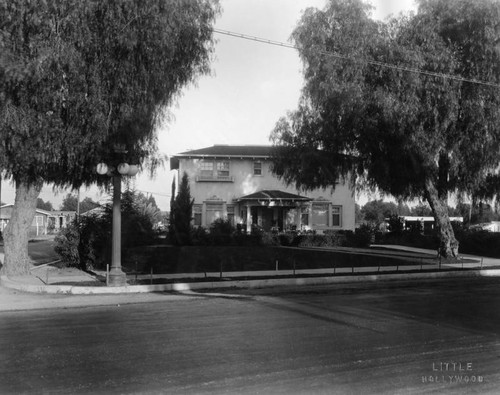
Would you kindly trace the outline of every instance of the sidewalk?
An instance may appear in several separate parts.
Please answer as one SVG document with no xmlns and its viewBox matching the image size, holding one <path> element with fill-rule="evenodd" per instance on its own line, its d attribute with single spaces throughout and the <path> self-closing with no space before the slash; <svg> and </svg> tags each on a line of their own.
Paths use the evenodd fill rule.
<svg viewBox="0 0 500 395">
<path fill-rule="evenodd" d="M 393 281 L 458 277 L 500 276 L 500 259 L 466 256 L 472 263 L 443 264 L 439 272 L 439 264 L 367 267 L 352 267 L 302 270 L 279 270 L 252 272 L 224 272 L 221 279 L 221 272 L 206 273 L 155 274 L 128 275 L 128 281 L 132 283 L 136 280 L 151 281 L 151 284 L 108 287 L 101 281 L 105 274 L 100 272 L 100 278 L 74 268 L 59 268 L 49 264 L 33 267 L 30 275 L 0 278 L 0 311 L 61 307 L 65 308 L 102 305 L 118 305 L 128 303 L 140 303 L 144 301 L 171 300 L 185 299 L 187 296 L 179 294 L 203 289 L 283 287 L 313 285 L 342 284 L 381 281 Z M 377 246 L 373 247 L 390 251 L 403 251 L 436 256 L 434 251 L 398 246 Z M 167 284 L 153 284 L 157 279 L 173 280 Z M 370 253 L 369 249 L 356 251 L 356 253 Z"/>
</svg>

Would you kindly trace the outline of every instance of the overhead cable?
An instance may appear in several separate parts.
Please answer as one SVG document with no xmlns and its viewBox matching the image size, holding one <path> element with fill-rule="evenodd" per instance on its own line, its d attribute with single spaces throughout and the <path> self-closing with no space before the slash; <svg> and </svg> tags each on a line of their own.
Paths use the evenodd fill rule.
<svg viewBox="0 0 500 395">
<path fill-rule="evenodd" d="M 365 63 L 375 65 L 400 71 L 419 74 L 457 81 L 488 86 L 496 88 L 500 88 L 500 84 L 474 79 L 464 78 L 464 77 L 448 74 L 434 72 L 408 67 L 372 60 L 355 58 L 323 50 L 316 50 L 317 53 L 343 60 L 352 61 L 358 63 Z M 267 39 L 219 29 L 213 29 L 214 32 L 220 34 L 271 45 L 283 47 L 297 50 L 301 49 L 297 46 L 277 41 Z"/>
</svg>

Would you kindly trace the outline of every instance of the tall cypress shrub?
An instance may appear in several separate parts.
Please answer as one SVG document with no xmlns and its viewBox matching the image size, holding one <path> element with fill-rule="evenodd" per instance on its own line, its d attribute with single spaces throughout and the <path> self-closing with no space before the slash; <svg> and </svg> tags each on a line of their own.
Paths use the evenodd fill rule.
<svg viewBox="0 0 500 395">
<path fill-rule="evenodd" d="M 189 178 L 185 171 L 182 177 L 177 196 L 171 201 L 171 207 L 169 233 L 171 242 L 177 245 L 189 245 L 191 241 L 190 235 L 191 231 L 192 210 L 194 203 L 194 199 L 192 198 L 190 193 Z"/>
</svg>

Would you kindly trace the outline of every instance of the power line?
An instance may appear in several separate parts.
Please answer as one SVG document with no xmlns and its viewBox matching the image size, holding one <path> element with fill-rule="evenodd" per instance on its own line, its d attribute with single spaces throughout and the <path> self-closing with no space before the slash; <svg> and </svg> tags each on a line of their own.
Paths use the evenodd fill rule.
<svg viewBox="0 0 500 395">
<path fill-rule="evenodd" d="M 137 192 L 148 193 L 154 195 L 156 195 L 166 197 L 170 197 L 173 195 L 168 194 L 164 194 L 155 192 L 147 191 L 136 189 Z"/>
<path fill-rule="evenodd" d="M 352 61 L 358 63 L 365 63 L 375 65 L 400 71 L 408 72 L 457 81 L 483 85 L 498 88 L 500 88 L 500 84 L 493 83 L 491 82 L 465 78 L 460 76 L 434 72 L 403 66 L 398 66 L 393 64 L 372 60 L 362 59 L 358 59 L 351 57 L 338 54 L 324 50 L 317 50 L 314 52 L 324 55 L 344 60 Z M 218 29 L 213 29 L 214 32 L 220 34 L 238 38 L 286 48 L 298 50 L 301 49 L 297 46 L 281 42 L 234 32 Z"/>
</svg>

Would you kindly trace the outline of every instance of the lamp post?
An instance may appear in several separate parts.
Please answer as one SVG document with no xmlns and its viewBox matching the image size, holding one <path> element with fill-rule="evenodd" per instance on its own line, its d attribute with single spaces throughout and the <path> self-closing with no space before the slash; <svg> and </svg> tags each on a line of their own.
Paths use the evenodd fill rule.
<svg viewBox="0 0 500 395">
<path fill-rule="evenodd" d="M 108 286 L 122 286 L 127 284 L 126 279 L 126 274 L 123 272 L 121 264 L 121 184 L 122 176 L 133 176 L 137 174 L 138 170 L 138 165 L 129 165 L 124 162 L 117 164 L 116 168 L 109 166 L 105 163 L 98 163 L 96 170 L 99 175 L 107 175 L 112 177 L 113 185 L 112 229 L 112 257 L 108 280 Z M 115 148 L 115 154 L 127 154 L 125 148 Z"/>
</svg>

